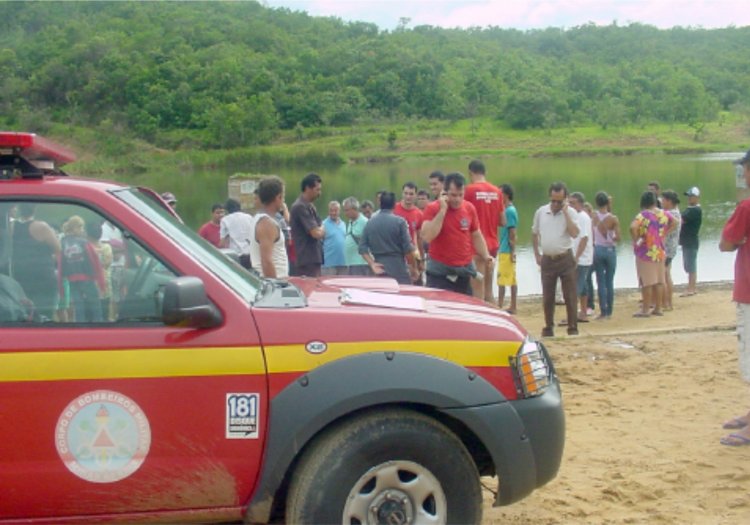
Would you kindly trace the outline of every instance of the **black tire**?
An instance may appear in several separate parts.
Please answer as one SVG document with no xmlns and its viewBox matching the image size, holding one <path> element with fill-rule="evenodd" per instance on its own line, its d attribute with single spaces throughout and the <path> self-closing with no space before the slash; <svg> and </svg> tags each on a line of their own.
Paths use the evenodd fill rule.
<svg viewBox="0 0 750 525">
<path fill-rule="evenodd" d="M 287 499 L 286 522 L 294 524 L 322 524 L 415 523 L 471 524 L 481 522 L 482 500 L 478 471 L 463 443 L 442 424 L 418 412 L 402 409 L 388 409 L 368 412 L 333 427 L 317 437 L 305 452 L 292 477 Z"/>
</svg>

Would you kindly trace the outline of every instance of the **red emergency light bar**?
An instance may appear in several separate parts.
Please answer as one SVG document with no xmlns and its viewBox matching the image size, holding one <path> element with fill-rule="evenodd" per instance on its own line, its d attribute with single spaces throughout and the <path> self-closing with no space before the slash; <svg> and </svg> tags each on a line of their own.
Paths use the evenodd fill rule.
<svg viewBox="0 0 750 525">
<path fill-rule="evenodd" d="M 58 166 L 73 162 L 77 159 L 72 151 L 49 140 L 32 133 L 4 132 L 0 132 L 0 150 L 6 149 L 10 149 L 16 154 L 28 160 L 52 161 Z"/>
</svg>

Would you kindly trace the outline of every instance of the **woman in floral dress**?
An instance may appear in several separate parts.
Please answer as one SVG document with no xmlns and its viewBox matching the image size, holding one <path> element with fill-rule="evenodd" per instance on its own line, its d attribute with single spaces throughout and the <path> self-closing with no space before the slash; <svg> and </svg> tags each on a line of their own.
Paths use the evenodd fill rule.
<svg viewBox="0 0 750 525">
<path fill-rule="evenodd" d="M 665 281 L 665 239 L 667 234 L 673 226 L 674 221 L 671 215 L 667 214 L 657 207 L 657 197 L 653 192 L 647 191 L 642 194 L 640 203 L 641 211 L 635 218 L 631 224 L 630 229 L 633 242 L 637 272 L 641 284 L 642 298 L 642 305 L 641 310 L 635 313 L 633 317 L 648 317 L 652 315 L 663 316 L 662 307 L 663 288 Z"/>
</svg>

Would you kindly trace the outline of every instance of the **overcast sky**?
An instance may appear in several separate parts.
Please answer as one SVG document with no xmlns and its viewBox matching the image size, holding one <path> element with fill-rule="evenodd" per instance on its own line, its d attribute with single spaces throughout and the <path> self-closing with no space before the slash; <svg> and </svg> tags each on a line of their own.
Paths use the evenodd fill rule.
<svg viewBox="0 0 750 525">
<path fill-rule="evenodd" d="M 395 29 L 401 17 L 411 19 L 408 27 L 427 25 L 446 27 L 476 27 L 495 26 L 520 29 L 555 27 L 568 28 L 592 22 L 598 25 L 607 25 L 615 21 L 620 25 L 638 22 L 662 28 L 678 26 L 711 28 L 750 25 L 750 4 L 744 0 L 492 0 L 260 0 L 270 7 L 286 7 L 296 11 L 305 11 L 314 16 L 334 16 L 347 21 L 362 21 L 375 23 L 382 29 Z"/>
</svg>

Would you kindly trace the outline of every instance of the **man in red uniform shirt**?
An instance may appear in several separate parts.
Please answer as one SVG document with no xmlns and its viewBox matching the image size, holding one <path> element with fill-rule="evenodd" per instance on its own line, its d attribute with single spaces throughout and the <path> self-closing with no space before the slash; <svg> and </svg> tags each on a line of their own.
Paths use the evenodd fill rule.
<svg viewBox="0 0 750 525">
<path fill-rule="evenodd" d="M 485 240 L 489 253 L 495 255 L 499 249 L 498 228 L 505 224 L 504 204 L 501 190 L 486 180 L 486 171 L 484 163 L 479 160 L 472 160 L 468 166 L 471 183 L 465 189 L 465 199 L 474 205 L 479 219 L 480 230 Z M 478 271 L 484 277 L 473 279 L 471 283 L 475 297 L 494 303 L 492 291 L 494 271 L 493 263 L 483 262 L 478 256 L 474 261 Z"/>
<path fill-rule="evenodd" d="M 429 258 L 426 270 L 426 286 L 454 291 L 468 295 L 472 295 L 470 279 L 476 275 L 476 269 L 473 262 L 474 254 L 478 254 L 481 261 L 491 265 L 493 261 L 479 227 L 479 221 L 476 210 L 472 204 L 464 200 L 465 178 L 459 173 L 451 173 L 445 177 L 444 190 L 437 201 L 431 203 L 424 211 L 421 235 L 423 240 L 430 243 L 429 250 Z"/>
<path fill-rule="evenodd" d="M 735 266 L 735 278 L 733 290 L 733 299 L 737 304 L 737 324 L 739 359 L 739 365 L 742 378 L 750 384 L 750 244 L 748 240 L 750 236 L 750 197 L 740 203 L 724 227 L 719 247 L 721 251 L 737 251 Z M 750 411 L 743 415 L 730 420 L 724 423 L 723 428 L 736 431 L 722 438 L 721 443 L 728 446 L 741 446 L 750 445 Z M 743 166 L 745 179 L 750 187 L 750 151 L 738 162 Z"/>
<path fill-rule="evenodd" d="M 409 236 L 413 245 L 418 248 L 415 258 L 420 274 L 423 269 L 421 266 L 422 256 L 421 244 L 419 241 L 419 232 L 421 228 L 423 220 L 423 212 L 416 206 L 417 190 L 417 186 L 412 182 L 406 182 L 402 188 L 402 200 L 396 204 L 393 210 L 393 214 L 402 218 L 406 221 L 408 228 Z"/>
<path fill-rule="evenodd" d="M 220 227 L 221 220 L 225 213 L 225 210 L 223 204 L 217 204 L 212 205 L 211 216 L 211 220 L 201 226 L 198 232 L 201 237 L 202 237 L 218 248 L 221 244 Z"/>
</svg>

